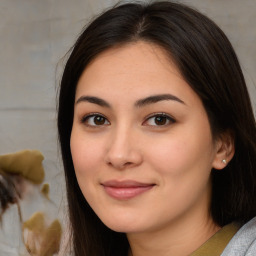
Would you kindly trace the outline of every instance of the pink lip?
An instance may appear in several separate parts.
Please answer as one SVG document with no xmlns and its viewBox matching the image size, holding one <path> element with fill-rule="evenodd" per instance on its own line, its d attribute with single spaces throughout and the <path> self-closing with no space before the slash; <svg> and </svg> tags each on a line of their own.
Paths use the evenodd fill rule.
<svg viewBox="0 0 256 256">
<path fill-rule="evenodd" d="M 123 200 L 125 200 L 133 198 L 151 189 L 156 184 L 152 184 L 137 182 L 132 180 L 118 181 L 114 180 L 110 180 L 103 183 L 102 184 L 107 194 L 112 197 L 116 199 Z"/>
</svg>

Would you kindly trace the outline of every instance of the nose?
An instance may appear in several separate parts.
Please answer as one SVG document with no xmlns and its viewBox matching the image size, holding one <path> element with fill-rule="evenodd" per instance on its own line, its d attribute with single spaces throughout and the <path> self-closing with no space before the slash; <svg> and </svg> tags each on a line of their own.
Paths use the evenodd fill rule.
<svg viewBox="0 0 256 256">
<path fill-rule="evenodd" d="M 138 136 L 130 130 L 126 129 L 119 129 L 119 131 L 115 131 L 109 142 L 109 147 L 108 147 L 105 160 L 107 164 L 119 170 L 123 170 L 123 169 L 135 167 L 141 164 L 143 160 L 142 153 L 138 146 L 138 140 L 139 140 Z"/>
</svg>

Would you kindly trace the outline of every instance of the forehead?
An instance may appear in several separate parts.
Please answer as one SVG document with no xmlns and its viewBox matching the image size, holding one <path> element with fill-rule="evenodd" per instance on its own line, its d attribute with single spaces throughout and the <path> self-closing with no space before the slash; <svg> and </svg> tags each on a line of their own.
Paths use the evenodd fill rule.
<svg viewBox="0 0 256 256">
<path fill-rule="evenodd" d="M 112 76 L 113 80 L 118 76 L 121 77 L 125 77 L 129 76 L 131 79 L 131 75 L 136 75 L 136 78 L 145 78 L 148 76 L 152 77 L 161 75 L 162 77 L 166 73 L 174 73 L 178 76 L 181 77 L 179 70 L 176 66 L 171 60 L 165 50 L 158 46 L 154 44 L 139 41 L 134 43 L 127 44 L 120 46 L 111 48 L 105 51 L 100 54 L 88 64 L 81 76 L 79 80 L 78 85 L 85 81 L 99 80 L 104 77 L 110 79 Z"/>
<path fill-rule="evenodd" d="M 175 66 L 175 65 L 170 57 L 170 54 L 162 47 L 156 44 L 148 42 L 142 41 L 135 41 L 137 42 L 132 42 L 118 45 L 110 48 L 102 52 L 98 55 L 87 65 L 86 69 L 90 68 L 90 66 L 95 65 L 99 62 L 105 62 L 106 64 L 110 62 L 113 64 L 113 61 L 117 61 L 118 63 L 122 62 L 124 68 L 130 64 L 128 60 L 132 60 L 135 67 L 140 61 L 149 60 L 153 60 L 153 62 L 148 62 L 146 67 L 149 68 L 155 66 L 157 60 L 165 65 L 167 64 Z M 178 68 L 175 67 L 178 73 Z"/>
<path fill-rule="evenodd" d="M 180 98 L 187 97 L 195 94 L 186 82 L 180 73 L 177 67 L 166 52 L 160 47 L 154 44 L 143 42 L 136 42 L 113 48 L 105 51 L 96 57 L 86 68 L 82 74 L 78 82 L 76 94 L 76 99 L 82 95 L 99 96 L 103 96 L 108 100 L 112 100 L 115 98 L 125 98 L 125 100 L 132 97 L 141 98 L 156 94 L 164 94 L 169 93 L 175 95 Z"/>
</svg>

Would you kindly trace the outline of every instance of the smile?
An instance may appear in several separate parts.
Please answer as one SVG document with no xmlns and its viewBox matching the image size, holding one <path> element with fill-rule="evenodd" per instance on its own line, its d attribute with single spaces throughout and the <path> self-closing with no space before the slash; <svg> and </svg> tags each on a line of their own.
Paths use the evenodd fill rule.
<svg viewBox="0 0 256 256">
<path fill-rule="evenodd" d="M 152 189 L 155 185 L 156 184 L 150 184 L 137 182 L 132 180 L 120 181 L 111 180 L 101 184 L 104 188 L 105 192 L 110 196 L 116 199 L 121 200 L 126 200 L 131 199 L 143 193 Z"/>
</svg>

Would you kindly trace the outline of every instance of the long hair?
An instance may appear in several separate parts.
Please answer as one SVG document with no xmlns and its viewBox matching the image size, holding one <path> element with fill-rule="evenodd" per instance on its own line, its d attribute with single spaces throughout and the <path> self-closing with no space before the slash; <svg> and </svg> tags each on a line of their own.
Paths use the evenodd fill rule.
<svg viewBox="0 0 256 256">
<path fill-rule="evenodd" d="M 217 224 L 222 226 L 233 221 L 245 222 L 256 215 L 256 195 L 255 191 L 256 177 L 256 131 L 254 115 L 243 75 L 236 55 L 228 39 L 219 27 L 212 21 L 197 11 L 184 5 L 170 2 L 156 2 L 151 4 L 133 3 L 115 6 L 99 16 L 88 25 L 81 34 L 73 47 L 63 73 L 60 88 L 58 112 L 58 129 L 66 180 L 67 194 L 72 237 L 72 243 L 75 255 L 86 256 L 126 255 L 129 245 L 125 234 L 114 232 L 104 225 L 89 206 L 80 189 L 76 178 L 70 151 L 70 138 L 73 120 L 76 85 L 82 73 L 89 63 L 101 53 L 114 46 L 128 44 L 132 42 L 141 41 L 153 43 L 163 48 L 170 58 L 177 66 L 186 81 L 202 100 L 210 122 L 213 137 L 217 137 L 227 131 L 231 133 L 235 142 L 235 154 L 232 160 L 222 171 L 212 170 L 212 188 L 211 213 L 214 220 Z"/>
</svg>

